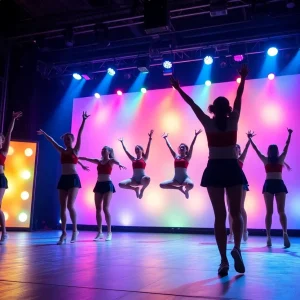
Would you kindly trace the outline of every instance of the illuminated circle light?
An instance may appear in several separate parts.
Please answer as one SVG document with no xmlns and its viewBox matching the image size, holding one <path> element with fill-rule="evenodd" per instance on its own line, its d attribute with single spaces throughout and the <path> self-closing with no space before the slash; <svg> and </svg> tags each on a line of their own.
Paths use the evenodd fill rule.
<svg viewBox="0 0 300 300">
<path fill-rule="evenodd" d="M 24 201 L 29 199 L 29 193 L 27 191 L 23 191 L 21 194 L 21 199 L 24 200 Z"/>
<path fill-rule="evenodd" d="M 213 58 L 210 56 L 206 56 L 204 59 L 204 63 L 207 65 L 211 65 L 213 62 Z"/>
<path fill-rule="evenodd" d="M 234 60 L 235 62 L 239 62 L 243 61 L 244 57 L 243 55 L 234 55 Z"/>
<path fill-rule="evenodd" d="M 114 76 L 116 73 L 116 72 L 113 68 L 109 67 L 107 70 L 107 72 L 110 76 Z"/>
<path fill-rule="evenodd" d="M 171 69 L 172 67 L 172 62 L 168 60 L 167 60 L 163 62 L 163 67 L 166 69 Z"/>
<path fill-rule="evenodd" d="M 6 212 L 2 212 L 4 213 L 5 221 L 7 221 L 9 217 L 8 213 Z"/>
<path fill-rule="evenodd" d="M 268 76 L 269 81 L 270 80 L 273 80 L 275 78 L 275 74 L 274 73 L 270 73 Z"/>
<path fill-rule="evenodd" d="M 117 95 L 121 96 L 123 94 L 121 90 L 118 90 L 117 93 Z"/>
<path fill-rule="evenodd" d="M 74 73 L 73 76 L 73 78 L 77 80 L 81 80 L 82 78 L 82 76 L 80 74 L 76 73 Z"/>
<path fill-rule="evenodd" d="M 210 80 L 206 80 L 205 83 L 206 86 L 211 86 L 211 84 L 212 84 Z"/>
<path fill-rule="evenodd" d="M 95 93 L 94 96 L 95 98 L 99 99 L 101 97 L 99 93 Z"/>
<path fill-rule="evenodd" d="M 25 154 L 25 156 L 29 157 L 33 155 L 33 150 L 30 148 L 26 148 L 24 152 Z"/>
<path fill-rule="evenodd" d="M 10 146 L 9 145 L 8 155 L 13 155 L 14 151 L 14 148 Z"/>
<path fill-rule="evenodd" d="M 237 78 L 236 81 L 238 84 L 241 83 L 241 78 Z"/>
<path fill-rule="evenodd" d="M 141 92 L 144 93 L 148 92 L 147 91 L 146 88 L 141 88 Z"/>
<path fill-rule="evenodd" d="M 268 55 L 272 57 L 277 55 L 278 53 L 278 49 L 275 47 L 270 47 L 267 52 Z"/>
<path fill-rule="evenodd" d="M 23 223 L 27 221 L 28 217 L 26 213 L 22 212 L 23 213 L 20 213 L 18 217 L 19 221 Z"/>
<path fill-rule="evenodd" d="M 31 173 L 27 170 L 25 170 L 21 172 L 21 177 L 26 180 L 27 180 L 31 177 Z"/>
</svg>

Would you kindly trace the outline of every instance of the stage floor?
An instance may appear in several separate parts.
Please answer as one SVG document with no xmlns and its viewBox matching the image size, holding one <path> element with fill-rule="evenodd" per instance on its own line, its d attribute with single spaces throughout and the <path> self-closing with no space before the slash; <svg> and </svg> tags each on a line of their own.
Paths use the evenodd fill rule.
<svg viewBox="0 0 300 300">
<path fill-rule="evenodd" d="M 282 238 L 274 237 L 272 249 L 265 247 L 265 237 L 249 237 L 249 241 L 242 246 L 246 270 L 245 276 L 235 273 L 230 252 L 232 245 L 228 245 L 228 255 L 231 266 L 229 276 L 221 279 L 217 278 L 217 269 L 220 262 L 214 237 L 209 235 L 165 234 L 130 233 L 114 233 L 112 242 L 93 242 L 95 232 L 80 232 L 77 244 L 69 244 L 71 233 L 68 233 L 68 243 L 60 246 L 55 245 L 60 233 L 56 231 L 30 233 L 12 232 L 6 245 L 0 245 L 0 299 L 56 299 L 72 300 L 97 299 L 109 300 L 114 299 L 130 300 L 143 299 L 165 300 L 174 299 L 265 299 L 300 299 L 299 271 L 300 267 L 300 238 L 291 238 L 291 249 L 283 249 Z"/>
</svg>

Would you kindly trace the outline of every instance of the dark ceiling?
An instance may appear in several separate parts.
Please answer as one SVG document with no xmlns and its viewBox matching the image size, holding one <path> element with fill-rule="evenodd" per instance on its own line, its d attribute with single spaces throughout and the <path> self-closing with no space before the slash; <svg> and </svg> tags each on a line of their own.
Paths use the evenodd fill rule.
<svg viewBox="0 0 300 300">
<path fill-rule="evenodd" d="M 210 0 L 168 0 L 168 7 L 170 14 L 170 30 L 159 34 L 146 34 L 144 28 L 144 0 L 19 0 L 1 0 L 0 5 L 1 20 L 5 20 L 1 27 L 5 43 L 13 43 L 23 46 L 34 44 L 39 50 L 39 59 L 44 63 L 62 67 L 71 64 L 79 64 L 100 62 L 107 59 L 126 59 L 139 55 L 149 55 L 154 58 L 165 52 L 171 51 L 184 56 L 189 50 L 197 50 L 213 46 L 220 49 L 233 44 L 241 44 L 247 53 L 261 50 L 257 43 L 271 39 L 276 39 L 282 43 L 281 47 L 299 47 L 300 21 L 300 5 L 298 0 L 294 0 L 295 5 L 292 9 L 287 7 L 287 0 L 227 0 L 227 16 L 210 17 Z M 72 43 L 66 44 L 67 33 L 73 33 Z"/>
</svg>

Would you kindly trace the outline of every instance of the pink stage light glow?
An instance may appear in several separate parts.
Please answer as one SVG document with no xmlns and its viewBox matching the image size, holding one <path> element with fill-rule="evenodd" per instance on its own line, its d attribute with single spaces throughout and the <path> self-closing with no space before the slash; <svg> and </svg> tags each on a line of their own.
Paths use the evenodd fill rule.
<svg viewBox="0 0 300 300">
<path fill-rule="evenodd" d="M 202 174 L 207 164 L 208 152 L 206 136 L 204 132 L 199 135 L 195 144 L 192 158 L 188 168 L 188 173 L 194 183 L 194 187 L 190 192 L 190 198 L 186 200 L 183 194 L 175 190 L 162 190 L 158 183 L 174 177 L 174 161 L 161 134 L 168 131 L 170 142 L 175 151 L 181 142 L 190 145 L 194 135 L 194 129 L 204 129 L 192 111 L 175 91 L 170 87 L 169 89 L 149 90 L 146 94 L 138 93 L 123 94 L 122 99 L 116 94 L 101 96 L 101 101 L 95 101 L 94 97 L 73 99 L 72 132 L 77 133 L 82 117 L 82 111 L 87 111 L 91 116 L 86 123 L 82 138 L 80 155 L 99 159 L 101 148 L 106 144 L 114 149 L 116 159 L 126 166 L 128 170 L 120 170 L 115 165 L 111 176 L 117 192 L 113 194 L 110 207 L 113 225 L 126 226 L 189 227 L 212 228 L 214 220 L 213 211 L 206 189 L 199 186 Z M 292 171 L 283 170 L 283 177 L 288 189 L 286 208 L 289 229 L 296 229 L 300 227 L 299 209 L 300 197 L 299 179 L 300 163 L 297 144 L 300 144 L 300 136 L 297 130 L 300 107 L 298 99 L 300 75 L 278 77 L 271 83 L 266 78 L 246 81 L 238 135 L 238 142 L 243 149 L 247 141 L 246 132 L 251 129 L 257 133 L 254 139 L 262 153 L 266 154 L 268 145 L 277 144 L 282 152 L 287 136 L 287 128 L 295 128 L 286 161 L 292 167 Z M 244 165 L 244 171 L 249 182 L 250 187 L 245 204 L 248 214 L 248 228 L 264 229 L 265 207 L 262 191 L 265 175 L 264 167 L 254 151 L 250 146 Z M 119 188 L 118 183 L 122 180 L 131 178 L 132 174 L 131 162 L 124 152 L 118 138 L 122 137 L 129 152 L 134 155 L 135 145 L 142 145 L 145 150 L 148 140 L 148 133 L 152 128 L 154 133 L 149 157 L 146 168 L 146 174 L 150 176 L 151 182 L 142 199 L 137 199 L 133 191 Z M 90 172 L 86 172 L 77 167 L 82 184 L 76 204 L 79 224 L 96 225 L 93 189 L 97 179 L 96 165 L 86 163 L 90 166 Z M 205 112 L 214 99 L 221 95 L 228 97 L 232 106 L 236 94 L 237 86 L 237 82 L 215 83 L 209 89 L 203 85 L 182 87 Z M 281 228 L 275 205 L 272 228 Z"/>
</svg>

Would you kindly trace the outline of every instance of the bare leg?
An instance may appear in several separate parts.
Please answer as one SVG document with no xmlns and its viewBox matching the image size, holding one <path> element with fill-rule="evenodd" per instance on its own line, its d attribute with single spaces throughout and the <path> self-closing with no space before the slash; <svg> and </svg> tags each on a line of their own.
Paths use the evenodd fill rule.
<svg viewBox="0 0 300 300">
<path fill-rule="evenodd" d="M 226 199 L 228 211 L 229 228 L 230 232 L 230 236 L 233 236 L 232 225 L 232 218 L 230 212 L 230 205 L 227 194 L 226 192 Z"/>
<path fill-rule="evenodd" d="M 185 179 L 185 180 L 183 184 L 185 188 L 184 192 L 186 199 L 189 199 L 189 192 L 192 188 L 193 190 L 194 185 L 191 179 L 189 178 Z"/>
<path fill-rule="evenodd" d="M 144 176 L 141 180 L 142 187 L 139 194 L 139 199 L 142 199 L 144 191 L 148 186 L 150 183 L 150 177 L 146 176 Z"/>
<path fill-rule="evenodd" d="M 140 187 L 139 189 L 139 184 L 134 181 L 131 179 L 127 179 L 125 180 L 124 180 L 119 183 L 119 187 L 125 189 L 134 190 L 136 194 L 136 197 L 139 198 L 139 193 Z"/>
<path fill-rule="evenodd" d="M 183 185 L 180 184 L 174 180 L 169 180 L 162 182 L 160 185 L 161 188 L 164 189 L 173 189 L 178 190 L 184 194 L 185 194 L 184 190 L 183 189 Z"/>
<path fill-rule="evenodd" d="M 242 192 L 242 197 L 241 208 L 241 212 L 243 220 L 243 234 L 244 236 L 247 235 L 247 214 L 245 208 L 245 203 L 246 195 L 247 191 L 243 189 Z"/>
<path fill-rule="evenodd" d="M 266 212 L 265 223 L 267 235 L 267 246 L 272 246 L 271 239 L 271 234 L 270 232 L 272 223 L 273 207 L 273 201 L 274 195 L 269 193 L 264 193 L 264 196 L 266 208 Z"/>
<path fill-rule="evenodd" d="M 287 248 L 291 247 L 290 246 L 290 242 L 287 233 L 287 218 L 285 212 L 285 205 L 286 193 L 280 193 L 275 195 L 277 206 L 278 213 L 280 217 L 280 222 L 283 230 L 284 246 Z"/>
<path fill-rule="evenodd" d="M 110 233 L 112 232 L 111 227 L 111 216 L 109 211 L 109 207 L 113 192 L 108 192 L 104 194 L 103 195 L 103 209 L 105 216 L 105 218 L 107 226 L 107 232 Z"/>
<path fill-rule="evenodd" d="M 243 220 L 241 214 L 242 189 L 242 185 L 237 185 L 239 186 L 234 186 L 226 189 L 228 199 L 229 203 L 230 214 L 232 218 L 232 229 L 234 236 L 234 240 L 235 248 L 240 249 L 240 245 L 242 236 L 243 226 Z"/>
<path fill-rule="evenodd" d="M 61 226 L 62 230 L 62 234 L 65 235 L 66 235 L 66 222 L 67 220 L 66 213 L 68 198 L 68 192 L 64 190 L 59 190 L 59 194 L 60 208 Z"/>
<path fill-rule="evenodd" d="M 69 211 L 71 220 L 72 221 L 73 231 L 74 232 L 78 231 L 77 230 L 77 219 L 76 212 L 74 206 L 77 195 L 78 194 L 79 188 L 73 188 L 68 191 L 68 202 L 67 207 Z"/>
<path fill-rule="evenodd" d="M 3 188 L 1 188 L 0 191 L 0 224 L 3 238 L 6 234 L 5 217 L 5 216 L 1 208 L 2 204 L 3 197 L 5 193 L 5 189 Z"/>
<path fill-rule="evenodd" d="M 102 234 L 102 223 L 101 208 L 103 200 L 103 194 L 95 193 L 95 200 L 96 214 L 96 218 L 98 230 L 98 233 Z"/>
</svg>

